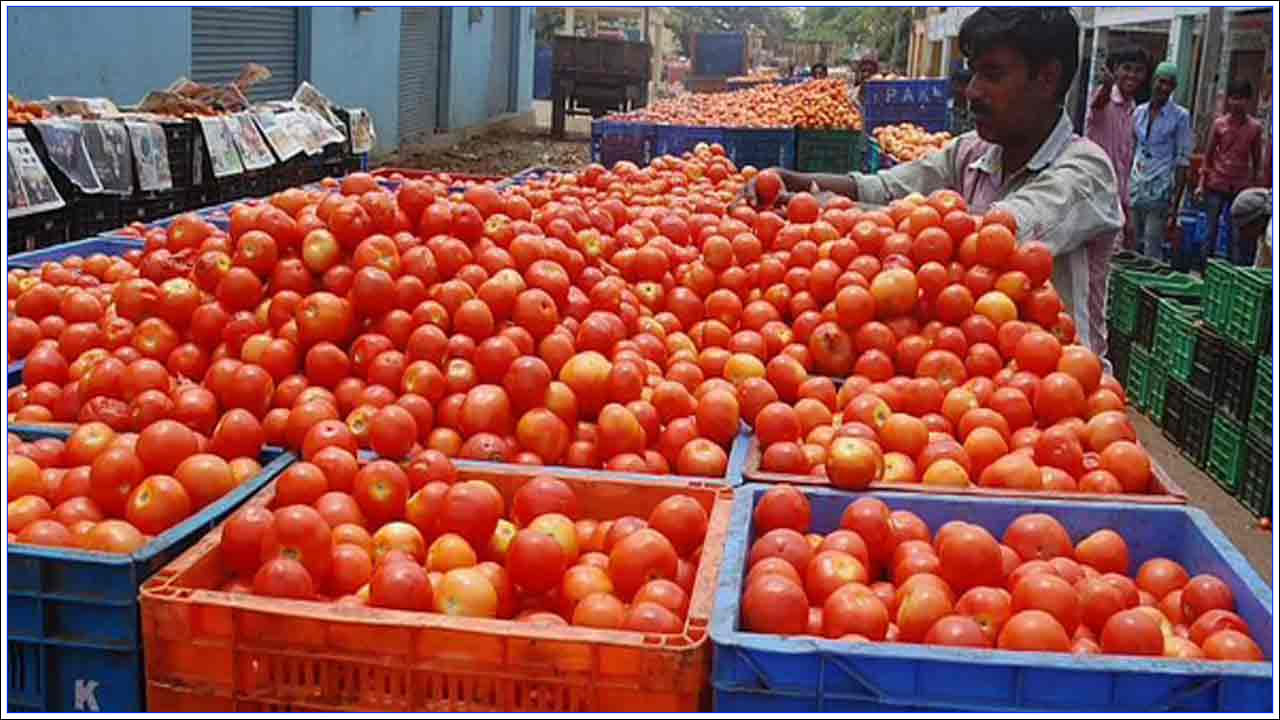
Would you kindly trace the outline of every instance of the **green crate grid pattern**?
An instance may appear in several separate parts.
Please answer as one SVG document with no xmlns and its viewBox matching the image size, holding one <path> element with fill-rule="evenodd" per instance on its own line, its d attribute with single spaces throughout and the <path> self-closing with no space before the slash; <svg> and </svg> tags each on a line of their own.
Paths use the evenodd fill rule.
<svg viewBox="0 0 1280 720">
<path fill-rule="evenodd" d="M 1146 408 L 1148 417 L 1158 424 L 1162 422 L 1164 410 L 1166 386 L 1170 375 L 1160 363 L 1156 362 L 1149 372 L 1147 389 Z"/>
<path fill-rule="evenodd" d="M 1158 305 L 1153 358 L 1173 376 L 1185 381 L 1190 377 L 1195 345 L 1194 325 L 1199 313 L 1173 300 L 1161 299 Z"/>
<path fill-rule="evenodd" d="M 1270 270 L 1237 267 L 1232 285 L 1232 293 L 1229 299 L 1225 335 L 1240 345 L 1255 351 L 1261 350 L 1266 337 L 1265 323 L 1269 324 L 1271 320 L 1271 284 L 1272 276 Z"/>
<path fill-rule="evenodd" d="M 1149 387 L 1151 371 L 1151 364 L 1149 352 L 1135 341 L 1131 346 L 1127 373 L 1127 377 L 1123 381 L 1131 405 L 1144 413 L 1148 407 Z"/>
<path fill-rule="evenodd" d="M 1255 382 L 1253 405 L 1248 424 L 1257 431 L 1269 436 L 1272 430 L 1273 422 L 1273 393 L 1272 389 L 1273 367 L 1273 362 L 1270 356 L 1261 356 L 1258 361 Z"/>
<path fill-rule="evenodd" d="M 1246 432 L 1244 457 L 1239 490 L 1236 495 L 1238 501 L 1256 517 L 1269 519 L 1272 515 L 1273 459 L 1270 435 L 1263 436 L 1250 430 Z"/>
<path fill-rule="evenodd" d="M 808 130 L 797 130 L 796 143 L 796 166 L 798 171 L 809 172 L 844 173 L 861 170 L 866 143 L 865 135 L 860 131 Z"/>
<path fill-rule="evenodd" d="M 1178 273 L 1167 274 L 1119 269 L 1111 274 L 1108 291 L 1107 319 L 1119 330 L 1129 336 L 1134 335 L 1137 326 L 1139 288 L 1147 288 L 1159 295 L 1173 295 L 1190 298 L 1201 297 L 1203 292 L 1203 284 L 1192 276 Z"/>
<path fill-rule="evenodd" d="M 1204 318 L 1211 327 L 1220 332 L 1225 332 L 1230 312 L 1230 303 L 1233 291 L 1235 272 L 1231 264 L 1221 260 L 1212 259 L 1208 262 L 1205 272 Z"/>
<path fill-rule="evenodd" d="M 1243 468 L 1243 427 L 1221 412 L 1214 412 L 1207 465 L 1209 473 L 1222 489 L 1233 495 L 1239 490 L 1241 472 Z"/>
</svg>

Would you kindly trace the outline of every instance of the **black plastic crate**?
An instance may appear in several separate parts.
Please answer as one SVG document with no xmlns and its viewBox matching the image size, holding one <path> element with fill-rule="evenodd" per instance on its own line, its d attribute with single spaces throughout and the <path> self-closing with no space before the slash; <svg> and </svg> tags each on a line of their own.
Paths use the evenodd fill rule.
<svg viewBox="0 0 1280 720">
<path fill-rule="evenodd" d="M 105 231 L 117 228 L 122 225 L 120 211 L 121 197 L 116 195 L 87 195 L 79 194 L 70 204 L 71 220 L 70 227 L 72 239 L 80 239 L 93 236 Z"/>
<path fill-rule="evenodd" d="M 193 184 L 194 133 L 193 121 L 161 123 L 164 134 L 172 184 L 175 190 L 184 190 Z"/>
<path fill-rule="evenodd" d="M 12 219 L 7 222 L 8 242 L 8 252 L 12 254 L 54 246 L 68 242 L 70 238 L 70 211 L 64 208 Z"/>
<path fill-rule="evenodd" d="M 1219 335 L 1206 325 L 1201 324 L 1196 327 L 1196 338 L 1189 383 L 1191 387 L 1199 388 L 1213 397 L 1216 379 L 1222 370 L 1223 350 L 1225 343 Z"/>
<path fill-rule="evenodd" d="M 352 128 L 350 114 L 345 108 L 333 108 L 334 115 L 343 123 L 346 136 L 346 140 L 340 145 L 340 153 L 343 158 L 348 158 L 353 154 L 352 141 Z"/>
<path fill-rule="evenodd" d="M 1176 446 L 1181 446 L 1185 427 L 1187 395 L 1188 387 L 1176 378 L 1170 377 L 1167 382 L 1165 390 L 1165 399 L 1161 422 L 1163 436 Z"/>
<path fill-rule="evenodd" d="M 1227 340 L 1221 342 L 1220 371 L 1216 374 L 1213 389 L 1213 396 L 1216 405 L 1236 421 L 1246 422 L 1251 412 L 1256 378 L 1257 356 Z"/>
<path fill-rule="evenodd" d="M 217 198 L 217 202 L 222 203 L 243 199 L 248 195 L 248 184 L 243 174 L 237 174 L 218 179 L 215 183 L 215 190 Z"/>
<path fill-rule="evenodd" d="M 1199 468 L 1203 470 L 1207 469 L 1214 410 L 1212 399 L 1192 387 L 1186 389 L 1183 423 L 1180 447 L 1184 454 Z"/>
<path fill-rule="evenodd" d="M 195 210 L 205 208 L 214 205 L 218 203 L 216 188 L 209 185 L 195 185 L 183 191 L 183 205 L 185 210 Z"/>
<path fill-rule="evenodd" d="M 248 171 L 243 176 L 245 190 L 247 197 L 263 197 L 269 195 L 274 192 L 273 184 L 274 180 L 268 168 L 260 171 Z"/>
<path fill-rule="evenodd" d="M 344 174 L 350 174 L 358 172 L 364 172 L 367 168 L 367 154 L 361 154 L 359 155 L 353 155 L 348 157 L 343 160 L 343 168 Z"/>
<path fill-rule="evenodd" d="M 1122 387 L 1126 387 L 1132 340 L 1129 336 L 1112 327 L 1109 329 L 1107 357 L 1112 366 L 1112 375 L 1120 383 Z"/>
<path fill-rule="evenodd" d="M 321 164 L 321 169 L 320 178 L 328 177 L 339 178 L 345 174 L 341 157 L 332 158 L 326 156 Z"/>
<path fill-rule="evenodd" d="M 1273 483 L 1272 471 L 1273 467 L 1272 442 L 1270 437 L 1261 435 L 1249 430 L 1245 434 L 1243 466 L 1237 500 L 1257 518 L 1271 518 L 1273 501 L 1272 493 Z"/>
</svg>

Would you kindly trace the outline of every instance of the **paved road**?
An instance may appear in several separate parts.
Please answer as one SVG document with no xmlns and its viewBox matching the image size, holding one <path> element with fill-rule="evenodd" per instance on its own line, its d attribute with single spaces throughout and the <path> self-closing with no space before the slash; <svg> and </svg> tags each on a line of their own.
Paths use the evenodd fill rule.
<svg viewBox="0 0 1280 720">
<path fill-rule="evenodd" d="M 1264 581 L 1271 585 L 1273 576 L 1273 533 L 1258 529 L 1255 518 L 1233 498 L 1220 489 L 1212 478 L 1196 468 L 1162 434 L 1160 428 L 1145 417 L 1131 410 L 1130 414 L 1141 442 L 1151 455 L 1188 494 L 1189 504 L 1206 512 L 1218 527 L 1242 553 Z"/>
</svg>

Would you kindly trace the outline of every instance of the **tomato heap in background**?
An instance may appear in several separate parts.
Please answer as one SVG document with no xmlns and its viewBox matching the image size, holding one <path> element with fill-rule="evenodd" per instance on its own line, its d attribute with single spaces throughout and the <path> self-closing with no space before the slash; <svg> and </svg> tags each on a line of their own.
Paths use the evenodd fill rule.
<svg viewBox="0 0 1280 720">
<path fill-rule="evenodd" d="M 851 102 L 847 83 L 842 78 L 824 78 L 791 85 L 764 84 L 730 92 L 708 93 L 686 93 L 673 98 L 654 101 L 641 110 L 607 118 L 612 122 L 636 122 L 689 127 L 765 128 L 813 130 L 862 130 L 863 122 L 861 115 Z"/>
<path fill-rule="evenodd" d="M 846 505 L 837 529 L 824 535 L 811 532 L 812 509 L 806 496 L 789 485 L 773 487 L 761 497 L 753 513 L 754 534 L 747 561 L 741 620 L 746 631 L 790 635 L 809 635 L 853 642 L 896 642 L 1008 650 L 1163 657 L 1188 660 L 1263 661 L 1263 655 L 1246 622 L 1236 613 L 1233 592 L 1220 578 L 1209 574 L 1193 575 L 1176 561 L 1159 557 L 1144 561 L 1133 576 L 1129 547 L 1120 533 L 1106 528 L 1074 540 L 1054 517 L 1041 513 L 1023 514 L 1010 523 L 1000 540 L 978 525 L 954 519 L 932 530 L 915 512 L 891 508 L 878 498 L 861 498 Z"/>
</svg>

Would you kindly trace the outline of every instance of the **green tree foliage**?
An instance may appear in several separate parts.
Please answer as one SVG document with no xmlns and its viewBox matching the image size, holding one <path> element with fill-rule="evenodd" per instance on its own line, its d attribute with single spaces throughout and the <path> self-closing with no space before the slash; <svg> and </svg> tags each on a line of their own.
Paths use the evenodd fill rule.
<svg viewBox="0 0 1280 720">
<path fill-rule="evenodd" d="M 845 42 L 874 50 L 884 63 L 905 63 L 912 18 L 912 9 L 903 7 L 853 7 L 822 6 L 805 8 L 797 35 L 800 40 L 824 42 Z"/>
<path fill-rule="evenodd" d="M 702 7 L 688 6 L 674 6 L 669 9 L 667 25 L 676 35 L 682 44 L 688 42 L 689 33 L 706 32 L 740 32 L 755 28 L 765 33 L 767 46 L 776 47 L 781 41 L 793 36 L 796 31 L 797 13 L 789 8 L 747 5 L 736 7 L 715 5 Z"/>
</svg>

